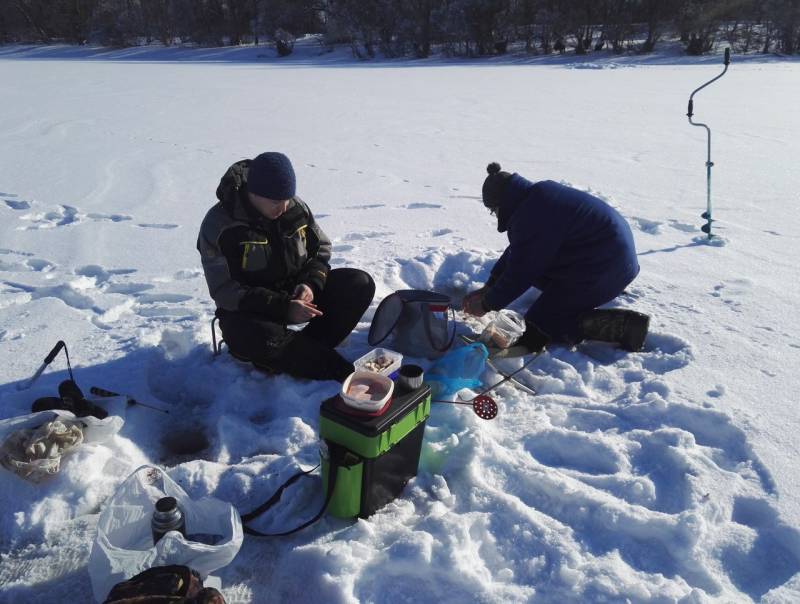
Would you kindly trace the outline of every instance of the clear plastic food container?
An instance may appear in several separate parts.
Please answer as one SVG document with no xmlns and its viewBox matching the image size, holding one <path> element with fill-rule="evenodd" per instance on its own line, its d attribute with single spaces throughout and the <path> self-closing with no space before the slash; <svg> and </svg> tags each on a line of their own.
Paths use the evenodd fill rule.
<svg viewBox="0 0 800 604">
<path fill-rule="evenodd" d="M 390 376 L 400 369 L 404 355 L 389 349 L 381 348 L 376 348 L 355 361 L 354 365 L 357 371 L 367 371 L 380 374 L 386 376 Z"/>
<path fill-rule="evenodd" d="M 340 396 L 345 404 L 360 411 L 375 412 L 381 410 L 391 398 L 394 388 L 394 382 L 388 377 L 374 372 L 357 370 L 349 376 L 342 385 Z"/>
<path fill-rule="evenodd" d="M 520 314 L 510 310 L 502 310 L 497 312 L 494 318 L 484 330 L 480 337 L 480 341 L 488 346 L 498 348 L 507 348 L 514 345 L 524 333 L 526 327 L 524 318 Z"/>
</svg>

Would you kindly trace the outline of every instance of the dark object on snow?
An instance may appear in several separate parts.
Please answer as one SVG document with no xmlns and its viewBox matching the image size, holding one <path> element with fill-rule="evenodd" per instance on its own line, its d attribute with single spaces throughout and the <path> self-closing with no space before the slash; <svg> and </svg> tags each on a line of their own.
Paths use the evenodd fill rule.
<svg viewBox="0 0 800 604">
<path fill-rule="evenodd" d="M 399 290 L 384 298 L 376 310 L 372 320 L 367 340 L 371 346 L 378 346 L 392 334 L 392 347 L 398 352 L 418 357 L 437 358 L 450 349 L 454 340 L 456 328 L 454 311 L 450 297 L 444 294 L 425 290 Z M 448 323 L 452 319 L 452 333 Z"/>
<path fill-rule="evenodd" d="M 296 188 L 296 176 L 292 165 L 288 157 L 282 153 L 276 152 L 267 152 L 259 155 L 251 161 L 249 172 L 247 190 L 255 195 L 277 201 L 287 200 L 295 196 Z"/>
<path fill-rule="evenodd" d="M 22 390 L 29 388 L 38 378 L 63 348 L 66 357 L 68 371 L 70 379 L 62 381 L 58 387 L 59 397 L 43 397 L 35 400 L 32 406 L 32 412 L 52 410 L 66 410 L 71 412 L 77 417 L 93 416 L 99 419 L 105 419 L 108 415 L 107 411 L 86 400 L 82 392 L 74 380 L 70 362 L 68 350 L 64 341 L 59 340 L 55 346 L 48 354 L 44 361 L 31 379 L 16 388 Z"/>
<path fill-rule="evenodd" d="M 73 379 L 61 381 L 58 388 L 59 397 L 43 397 L 35 400 L 32 406 L 32 412 L 52 410 L 64 410 L 72 412 L 77 417 L 93 416 L 99 419 L 104 419 L 108 416 L 108 412 L 104 409 L 85 399 L 82 392 Z"/>
<path fill-rule="evenodd" d="M 151 568 L 142 572 L 128 580 L 114 586 L 103 604 L 225 604 L 225 600 L 218 590 L 211 588 L 204 588 L 202 580 L 197 572 L 185 566 L 172 565 Z"/>
<path fill-rule="evenodd" d="M 730 48 L 726 48 L 724 56 L 724 69 L 719 75 L 704 84 L 692 92 L 688 104 L 687 117 L 691 125 L 705 128 L 707 132 L 707 159 L 706 163 L 707 181 L 707 209 L 700 216 L 708 221 L 700 229 L 707 234 L 710 240 L 713 236 L 711 232 L 712 222 L 711 187 L 711 168 L 714 164 L 711 160 L 711 132 L 709 127 L 703 123 L 696 123 L 692 120 L 693 114 L 693 97 L 698 92 L 723 76 L 726 72 L 730 63 Z"/>
<path fill-rule="evenodd" d="M 488 208 L 496 208 L 500 203 L 501 198 L 511 176 L 508 172 L 503 172 L 499 163 L 493 162 L 487 166 L 488 175 L 485 180 L 482 189 L 482 197 L 484 205 Z"/>
<path fill-rule="evenodd" d="M 178 531 L 186 538 L 185 519 L 183 513 L 174 497 L 162 497 L 156 502 L 155 507 L 151 521 L 151 527 L 154 545 L 169 531 Z"/>
<path fill-rule="evenodd" d="M 596 309 L 582 315 L 580 319 L 581 333 L 582 337 L 587 340 L 594 340 L 619 344 L 624 349 L 631 352 L 639 352 L 642 348 L 649 328 L 649 316 L 635 311 L 623 309 Z"/>
</svg>

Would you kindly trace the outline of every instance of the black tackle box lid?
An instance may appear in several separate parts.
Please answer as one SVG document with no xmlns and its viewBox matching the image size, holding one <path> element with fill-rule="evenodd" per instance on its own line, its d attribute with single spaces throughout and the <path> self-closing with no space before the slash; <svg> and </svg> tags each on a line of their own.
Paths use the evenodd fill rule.
<svg viewBox="0 0 800 604">
<path fill-rule="evenodd" d="M 404 393 L 398 394 L 397 384 L 389 407 L 382 415 L 376 416 L 354 414 L 344 410 L 344 405 L 338 394 L 323 401 L 320 406 L 320 415 L 335 422 L 346 426 L 358 432 L 368 436 L 374 436 L 381 433 L 398 421 L 414 409 L 430 395 L 431 391 L 430 386 L 423 384 L 420 388 Z"/>
</svg>

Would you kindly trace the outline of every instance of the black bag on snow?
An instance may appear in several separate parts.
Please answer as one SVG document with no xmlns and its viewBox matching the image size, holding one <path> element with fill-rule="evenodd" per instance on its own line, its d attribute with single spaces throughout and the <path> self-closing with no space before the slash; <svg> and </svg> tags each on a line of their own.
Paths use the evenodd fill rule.
<svg viewBox="0 0 800 604">
<path fill-rule="evenodd" d="M 432 358 L 437 358 L 444 354 L 452 345 L 456 331 L 454 311 L 450 296 L 426 290 L 399 290 L 386 297 L 377 308 L 371 324 L 368 340 L 370 345 L 376 346 L 392 335 L 392 346 L 397 351 L 410 356 Z M 452 319 L 452 334 L 448 326 Z"/>
</svg>

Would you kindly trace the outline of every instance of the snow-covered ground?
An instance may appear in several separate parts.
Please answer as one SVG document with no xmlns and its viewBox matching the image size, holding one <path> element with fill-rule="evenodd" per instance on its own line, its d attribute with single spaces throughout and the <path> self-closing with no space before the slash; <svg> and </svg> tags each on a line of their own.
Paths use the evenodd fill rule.
<svg viewBox="0 0 800 604">
<path fill-rule="evenodd" d="M 87 562 L 99 513 L 116 486 L 141 463 L 161 464 L 194 498 L 213 494 L 245 512 L 261 502 L 298 467 L 317 463 L 318 403 L 337 391 L 337 385 L 266 376 L 210 351 L 212 306 L 195 249 L 197 228 L 214 199 L 216 182 L 231 162 L 268 150 L 282 150 L 295 162 L 300 192 L 334 243 L 333 266 L 356 266 L 371 272 L 378 286 L 375 303 L 395 289 L 417 286 L 460 294 L 481 284 L 506 241 L 478 200 L 488 161 L 535 180 L 553 178 L 593 192 L 621 210 L 633 227 L 643 271 L 618 303 L 653 315 L 646 351 L 631 355 L 593 344 L 571 350 L 555 346 L 534 362 L 524 379 L 541 393 L 534 398 L 510 386 L 496 390 L 501 414 L 487 423 L 460 406 L 435 405 L 427 427 L 419 471 L 402 496 L 365 521 L 325 519 L 293 537 L 266 541 L 247 538 L 236 560 L 219 572 L 228 602 L 800 602 L 800 490 L 798 416 L 800 202 L 800 63 L 754 58 L 734 63 L 726 76 L 696 97 L 695 116 L 713 127 L 713 194 L 720 245 L 706 245 L 699 228 L 705 204 L 705 132 L 685 120 L 687 95 L 722 69 L 719 57 L 694 64 L 682 57 L 521 60 L 355 63 L 337 55 L 300 54 L 283 63 L 257 57 L 261 51 L 30 49 L 0 46 L 0 419 L 24 414 L 35 397 L 53 395 L 67 368 L 61 355 L 30 391 L 17 392 L 59 338 L 66 341 L 80 386 L 103 386 L 170 409 L 169 417 L 141 407 L 127 407 L 123 430 L 107 444 L 84 447 L 66 458 L 59 476 L 36 486 L 0 470 L 0 602 L 92 601 Z M 322 491 L 318 479 L 298 483 L 258 526 L 264 531 L 288 528 L 319 505 Z M 342 351 L 349 359 L 363 355 L 374 304 Z M 186 432 L 204 435 L 209 445 L 197 455 L 183 454 L 169 443 Z M 481 329 L 480 321 L 469 320 L 460 329 Z"/>
</svg>

